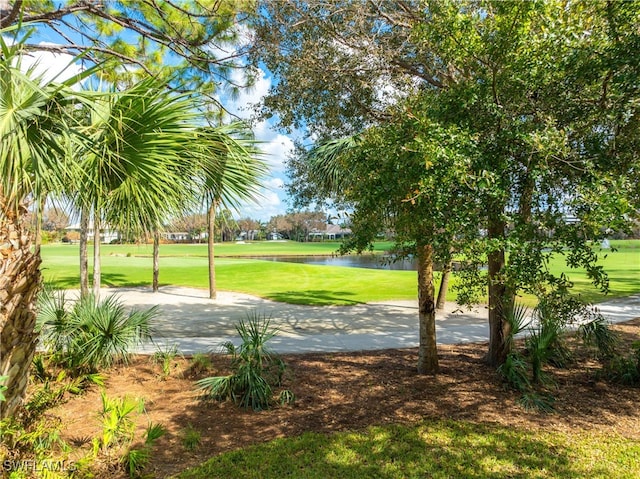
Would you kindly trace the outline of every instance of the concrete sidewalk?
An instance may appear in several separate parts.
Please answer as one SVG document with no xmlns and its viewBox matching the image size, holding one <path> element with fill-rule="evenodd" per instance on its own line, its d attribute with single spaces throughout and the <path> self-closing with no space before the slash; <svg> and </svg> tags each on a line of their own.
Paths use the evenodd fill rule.
<svg viewBox="0 0 640 479">
<path fill-rule="evenodd" d="M 103 289 L 102 297 L 115 293 L 130 308 L 145 309 L 158 304 L 161 312 L 154 325 L 155 332 L 153 342 L 143 346 L 138 352 L 149 353 L 175 345 L 184 354 L 218 351 L 224 341 L 238 342 L 235 324 L 250 313 L 271 318 L 271 324 L 279 332 L 270 342 L 271 348 L 281 353 L 350 351 L 395 348 L 410 348 L 418 346 L 418 318 L 417 301 L 393 301 L 350 306 L 306 306 L 275 302 L 240 293 L 219 291 L 217 300 L 209 300 L 207 291 L 181 287 L 163 287 L 157 294 L 146 288 Z M 454 303 L 448 303 L 444 311 L 438 311 L 436 329 L 438 344 L 449 344 L 488 341 L 487 307 L 479 307 L 470 311 L 461 309 Z M 640 294 L 625 298 L 598 304 L 599 311 L 612 323 L 630 320 L 640 316 Z"/>
</svg>

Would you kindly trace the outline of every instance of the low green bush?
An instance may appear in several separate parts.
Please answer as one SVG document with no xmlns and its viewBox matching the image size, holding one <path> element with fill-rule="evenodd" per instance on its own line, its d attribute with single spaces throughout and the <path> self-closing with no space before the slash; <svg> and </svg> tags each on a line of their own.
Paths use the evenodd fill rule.
<svg viewBox="0 0 640 479">
<path fill-rule="evenodd" d="M 237 346 L 230 342 L 224 343 L 223 348 L 226 353 L 231 356 L 231 368 L 233 372 L 226 376 L 207 377 L 196 382 L 197 386 L 205 393 L 205 397 L 217 400 L 225 400 L 230 399 L 240 406 L 246 409 L 250 408 L 256 411 L 269 408 L 273 402 L 273 388 L 281 386 L 283 375 L 286 369 L 285 363 L 266 346 L 267 341 L 276 335 L 277 331 L 270 328 L 270 320 L 253 313 L 249 315 L 246 321 L 242 320 L 236 325 L 236 329 L 241 339 L 241 344 Z M 293 402 L 293 393 L 285 396 Z"/>
<path fill-rule="evenodd" d="M 159 309 L 154 307 L 144 311 L 128 311 L 116 295 L 112 295 L 101 301 L 93 295 L 84 296 L 74 302 L 68 300 L 63 292 L 45 292 L 39 299 L 39 308 L 38 323 L 46 350 L 51 353 L 52 359 L 75 375 L 91 373 L 107 368 L 118 361 L 126 361 L 132 348 L 151 338 L 151 322 L 158 315 Z"/>
</svg>

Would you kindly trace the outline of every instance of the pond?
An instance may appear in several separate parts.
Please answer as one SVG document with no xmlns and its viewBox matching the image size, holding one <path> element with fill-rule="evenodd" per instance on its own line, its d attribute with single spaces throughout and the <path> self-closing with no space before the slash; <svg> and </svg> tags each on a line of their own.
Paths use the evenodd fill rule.
<svg viewBox="0 0 640 479">
<path fill-rule="evenodd" d="M 407 271 L 416 270 L 416 262 L 412 258 L 393 261 L 394 257 L 387 255 L 347 255 L 343 256 L 254 256 L 250 258 L 278 262 L 300 263 L 304 264 L 333 266 L 352 267 L 374 269 L 397 270 L 405 270 Z"/>
</svg>

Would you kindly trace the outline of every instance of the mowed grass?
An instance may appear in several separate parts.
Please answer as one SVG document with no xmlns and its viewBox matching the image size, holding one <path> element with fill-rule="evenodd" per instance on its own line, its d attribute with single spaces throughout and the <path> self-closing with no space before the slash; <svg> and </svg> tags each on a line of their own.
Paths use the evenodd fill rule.
<svg viewBox="0 0 640 479">
<path fill-rule="evenodd" d="M 417 274 L 411 271 L 388 271 L 367 269 L 323 266 L 226 257 L 216 257 L 216 281 L 218 289 L 246 293 L 277 301 L 299 304 L 326 305 L 345 305 L 394 299 L 414 299 L 417 295 Z M 148 246 L 105 245 L 102 250 L 102 286 L 117 287 L 150 285 L 152 277 L 152 258 L 147 255 Z M 205 246 L 173 245 L 162 245 L 161 250 L 160 273 L 160 283 L 199 288 L 208 288 L 208 266 Z M 76 245 L 47 245 L 42 249 L 43 263 L 43 273 L 46 281 L 59 288 L 77 288 L 79 283 L 78 249 Z M 281 254 L 294 250 L 301 251 L 295 242 L 291 244 L 297 248 L 287 250 L 280 248 Z M 336 246 L 324 244 L 324 249 L 334 253 Z M 322 251 L 318 248 L 312 248 L 313 252 Z M 186 250 L 188 255 L 180 254 Z"/>
<path fill-rule="evenodd" d="M 242 292 L 278 301 L 300 304 L 327 305 L 345 305 L 365 302 L 417 298 L 417 273 L 410 271 L 393 271 L 274 262 L 242 257 L 269 255 L 277 256 L 334 254 L 339 246 L 339 242 L 313 243 L 279 242 L 256 242 L 243 244 L 221 244 L 216 246 L 216 273 L 218 289 Z M 610 290 L 607 296 L 596 289 L 583 271 L 568 269 L 560 256 L 551 260 L 550 269 L 555 274 L 565 273 L 575 284 L 574 291 L 589 301 L 599 302 L 640 292 L 640 240 L 627 241 L 611 241 L 618 251 L 601 251 L 601 261 L 610 277 Z M 116 287 L 133 286 L 150 286 L 152 276 L 151 245 L 102 245 L 102 286 Z M 160 284 L 208 288 L 207 245 L 161 245 Z M 44 279 L 59 288 L 77 288 L 79 283 L 78 245 L 53 244 L 42 248 Z M 375 248 L 379 253 L 390 247 L 391 243 L 378 243 Z M 524 297 L 522 301 L 531 306 L 536 300 L 531 297 Z M 455 290 L 451 287 L 447 300 L 455 300 Z"/>
<path fill-rule="evenodd" d="M 496 425 L 485 425 L 459 421 L 435 421 L 408 426 L 392 425 L 371 427 L 365 431 L 327 435 L 307 433 L 297 437 L 280 439 L 214 457 L 201 465 L 177 475 L 177 479 L 242 478 L 291 478 L 318 479 L 331 478 L 399 478 L 541 478 L 640 478 L 640 442 L 613 435 L 592 434 L 585 432 L 554 433 L 543 429 L 527 430 Z"/>
</svg>

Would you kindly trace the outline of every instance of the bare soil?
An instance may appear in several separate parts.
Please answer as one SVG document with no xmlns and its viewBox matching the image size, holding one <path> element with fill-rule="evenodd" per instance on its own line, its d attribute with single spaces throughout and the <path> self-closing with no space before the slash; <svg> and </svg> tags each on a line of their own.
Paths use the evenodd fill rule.
<svg viewBox="0 0 640 479">
<path fill-rule="evenodd" d="M 161 367 L 145 356 L 137 356 L 126 366 L 119 366 L 108 372 L 106 392 L 110 397 L 130 396 L 144 398 L 146 412 L 138 417 L 139 437 L 149 421 L 162 424 L 168 431 L 157 443 L 149 471 L 152 477 L 166 477 L 202 462 L 214 455 L 278 438 L 295 436 L 308 431 L 323 433 L 363 429 L 369 426 L 390 423 L 413 423 L 427 419 L 452 419 L 555 431 L 591 430 L 640 439 L 640 397 L 638 389 L 609 383 L 598 377 L 599 364 L 582 355 L 567 369 L 550 369 L 559 387 L 554 391 L 556 412 L 549 414 L 526 411 L 518 404 L 519 394 L 504 387 L 496 371 L 482 362 L 487 344 L 440 346 L 440 373 L 436 376 L 421 376 L 416 373 L 417 350 L 413 349 L 347 353 L 285 355 L 289 373 L 285 386 L 295 392 L 296 400 L 293 406 L 277 406 L 272 410 L 257 412 L 243 410 L 231 403 L 203 402 L 194 386 L 194 379 L 220 374 L 226 371 L 228 364 L 226 357 L 214 356 L 210 371 L 192 371 L 189 358 L 179 358 L 172 362 L 169 377 L 163 376 Z M 46 413 L 61 420 L 63 439 L 88 450 L 90 440 L 101 432 L 97 416 L 100 407 L 100 391 L 94 388 L 82 396 L 71 397 L 67 402 Z M 614 326 L 627 343 L 640 339 L 640 318 Z M 184 447 L 183 434 L 190 427 L 202 433 L 200 445 L 192 452 Z M 104 470 L 98 477 L 126 477 L 122 471 Z"/>
</svg>

